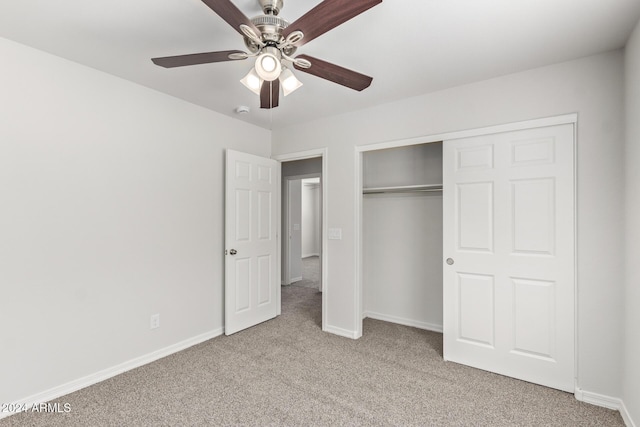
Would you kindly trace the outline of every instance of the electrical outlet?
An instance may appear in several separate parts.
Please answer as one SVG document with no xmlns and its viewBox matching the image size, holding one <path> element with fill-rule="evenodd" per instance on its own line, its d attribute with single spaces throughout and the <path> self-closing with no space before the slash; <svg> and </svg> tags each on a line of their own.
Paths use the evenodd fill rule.
<svg viewBox="0 0 640 427">
<path fill-rule="evenodd" d="M 160 314 L 152 314 L 150 318 L 150 329 L 155 329 L 160 327 Z"/>
</svg>

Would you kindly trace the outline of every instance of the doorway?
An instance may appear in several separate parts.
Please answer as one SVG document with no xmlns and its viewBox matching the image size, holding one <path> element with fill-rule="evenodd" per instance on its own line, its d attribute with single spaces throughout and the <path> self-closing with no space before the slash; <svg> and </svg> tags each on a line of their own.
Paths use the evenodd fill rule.
<svg viewBox="0 0 640 427">
<path fill-rule="evenodd" d="M 281 162 L 282 202 L 281 210 L 282 215 L 279 252 L 281 260 L 281 286 L 304 286 L 321 291 L 322 317 L 322 330 L 326 332 L 326 324 L 328 305 L 328 294 L 330 287 L 327 283 L 327 226 L 326 221 L 327 179 L 326 160 L 327 148 L 273 157 Z M 290 203 L 291 196 L 298 201 L 293 216 L 291 211 L 296 203 Z"/>
<path fill-rule="evenodd" d="M 435 142 L 363 152 L 363 182 L 362 221 L 363 311 L 361 316 L 438 332 L 443 331 L 442 255 L 443 211 L 442 172 L 442 142 Z"/>
<path fill-rule="evenodd" d="M 301 179 L 301 248 L 302 270 L 302 280 L 295 285 L 316 289 L 321 292 L 321 264 L 322 260 L 321 255 L 321 238 L 322 234 L 321 219 L 322 212 L 321 185 L 321 177 L 319 176 L 313 178 Z"/>
<path fill-rule="evenodd" d="M 283 171 L 283 197 L 282 234 L 283 238 L 282 255 L 283 264 L 282 284 L 300 286 L 322 290 L 321 283 L 322 247 L 321 243 L 322 229 L 322 220 L 321 173 L 315 173 L 303 175 L 287 176 L 287 171 Z"/>
</svg>

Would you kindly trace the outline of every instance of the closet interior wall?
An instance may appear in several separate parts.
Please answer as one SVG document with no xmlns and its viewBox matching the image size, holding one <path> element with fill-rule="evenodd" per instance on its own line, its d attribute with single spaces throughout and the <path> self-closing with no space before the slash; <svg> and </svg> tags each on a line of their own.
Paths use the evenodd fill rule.
<svg viewBox="0 0 640 427">
<path fill-rule="evenodd" d="M 367 188 L 442 185 L 442 143 L 431 143 L 388 149 L 364 152 L 363 157 L 363 264 L 363 316 L 441 332 L 443 308 L 442 304 L 443 244 L 442 191 L 423 192 L 419 191 L 367 193 Z"/>
</svg>

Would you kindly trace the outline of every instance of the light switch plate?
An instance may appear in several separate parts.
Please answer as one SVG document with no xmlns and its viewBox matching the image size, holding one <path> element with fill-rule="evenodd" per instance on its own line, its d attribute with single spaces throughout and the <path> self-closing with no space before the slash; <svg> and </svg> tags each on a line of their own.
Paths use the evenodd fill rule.
<svg viewBox="0 0 640 427">
<path fill-rule="evenodd" d="M 333 240 L 341 240 L 342 238 L 342 229 L 340 228 L 329 228 L 328 231 L 328 239 Z"/>
</svg>

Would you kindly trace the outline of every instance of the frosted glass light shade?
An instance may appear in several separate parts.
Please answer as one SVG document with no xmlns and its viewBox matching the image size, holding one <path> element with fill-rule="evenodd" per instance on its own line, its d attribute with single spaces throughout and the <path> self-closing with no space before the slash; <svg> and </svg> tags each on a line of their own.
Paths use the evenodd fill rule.
<svg viewBox="0 0 640 427">
<path fill-rule="evenodd" d="M 243 79 L 239 80 L 243 85 L 256 94 L 260 95 L 262 80 L 256 72 L 254 68 L 252 68 Z"/>
<path fill-rule="evenodd" d="M 296 90 L 303 85 L 288 68 L 284 68 L 279 78 L 283 91 L 284 97 Z"/>
<path fill-rule="evenodd" d="M 255 69 L 257 73 L 263 80 L 270 81 L 277 79 L 280 75 L 282 68 L 279 58 L 275 54 L 268 51 L 263 51 L 257 58 L 255 64 Z"/>
</svg>

